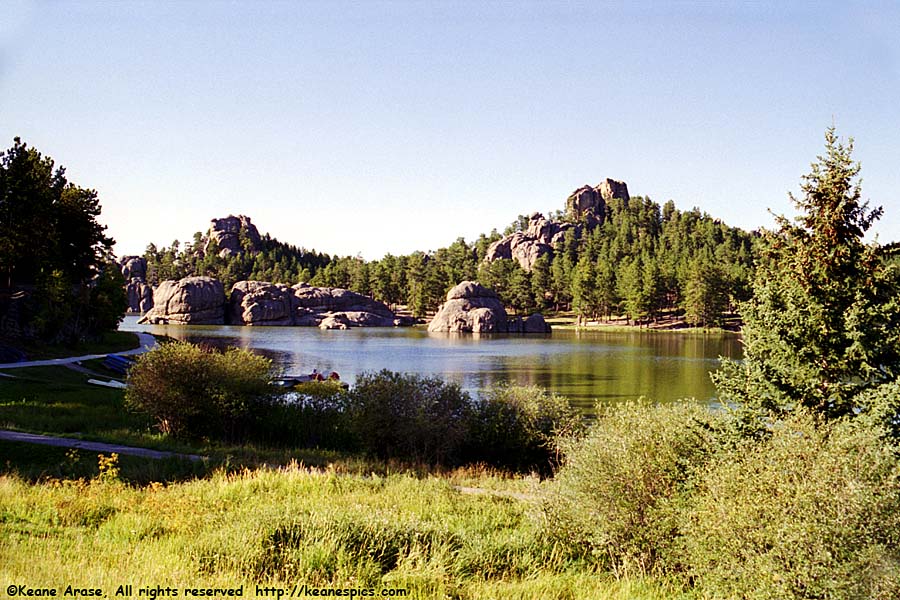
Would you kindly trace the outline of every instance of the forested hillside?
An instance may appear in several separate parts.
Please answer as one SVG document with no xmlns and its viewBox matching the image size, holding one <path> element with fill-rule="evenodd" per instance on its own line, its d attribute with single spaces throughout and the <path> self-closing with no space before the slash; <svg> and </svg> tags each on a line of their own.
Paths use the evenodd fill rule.
<svg viewBox="0 0 900 600">
<path fill-rule="evenodd" d="M 551 219 L 519 216 L 504 233 L 508 236 L 527 230 L 535 218 L 561 231 L 555 244 L 530 265 L 508 258 L 488 259 L 490 246 L 504 239 L 496 230 L 470 243 L 460 237 L 447 248 L 367 261 L 359 257 L 335 257 L 280 242 L 267 235 L 260 236 L 240 230 L 240 246 L 234 251 L 221 251 L 214 240 L 198 231 L 192 243 L 182 245 L 177 241 L 161 250 L 152 245 L 146 251 L 149 283 L 193 275 L 208 275 L 222 280 L 227 290 L 236 280 L 252 279 L 293 284 L 303 280 L 315 285 L 346 288 L 392 305 L 406 305 L 418 317 L 436 309 L 449 289 L 464 279 L 475 279 L 498 292 L 505 305 L 516 312 L 574 310 L 586 320 L 620 315 L 636 323 L 646 323 L 664 312 L 682 314 L 690 324 L 715 325 L 735 302 L 747 299 L 752 276 L 755 235 L 726 225 L 697 209 L 679 211 L 671 200 L 662 206 L 646 197 L 622 198 L 610 197 L 591 213 L 559 212 Z"/>
<path fill-rule="evenodd" d="M 205 238 L 203 234 L 196 232 L 192 242 L 182 245 L 177 239 L 168 247 L 159 248 L 150 243 L 143 256 L 147 261 L 147 282 L 155 286 L 162 281 L 196 275 L 207 275 L 221 280 L 227 290 L 236 282 L 248 279 L 273 282 L 294 283 L 301 281 L 310 281 L 315 273 L 333 261 L 329 255 L 280 242 L 267 234 L 260 237 L 256 247 L 228 255 L 220 250 L 216 241 Z"/>
</svg>

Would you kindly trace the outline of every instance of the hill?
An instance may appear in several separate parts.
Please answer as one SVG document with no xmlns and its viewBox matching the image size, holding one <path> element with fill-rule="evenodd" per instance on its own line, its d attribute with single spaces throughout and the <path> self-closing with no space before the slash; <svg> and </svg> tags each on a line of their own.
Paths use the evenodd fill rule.
<svg viewBox="0 0 900 600">
<path fill-rule="evenodd" d="M 537 212 L 529 217 L 519 216 L 501 236 L 496 230 L 468 244 L 462 237 L 446 248 L 366 261 L 359 257 L 335 257 L 285 243 L 259 233 L 248 217 L 241 215 L 212 220 L 207 233 L 196 232 L 193 241 L 182 246 L 178 241 L 161 249 L 151 244 L 144 255 L 146 283 L 155 287 L 160 281 L 198 275 L 216 277 L 228 290 L 235 281 L 250 279 L 291 284 L 305 281 L 313 285 L 348 289 L 392 305 L 406 305 L 416 317 L 435 311 L 451 287 L 464 280 L 477 280 L 498 292 L 503 303 L 518 313 L 539 310 L 575 310 L 581 318 L 592 319 L 622 315 L 635 324 L 655 319 L 664 311 L 682 313 L 689 322 L 705 325 L 718 323 L 724 313 L 749 295 L 756 235 L 734 228 L 696 209 L 679 211 L 671 200 L 661 206 L 647 197 L 630 197 L 626 183 L 608 178 L 596 186 L 582 186 L 567 197 L 564 208 L 548 218 Z"/>
</svg>

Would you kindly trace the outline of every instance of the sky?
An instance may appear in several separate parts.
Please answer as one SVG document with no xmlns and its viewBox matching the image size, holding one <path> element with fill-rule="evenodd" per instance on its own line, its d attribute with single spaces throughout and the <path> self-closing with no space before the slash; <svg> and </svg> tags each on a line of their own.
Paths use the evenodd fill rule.
<svg viewBox="0 0 900 600">
<path fill-rule="evenodd" d="M 900 3 L 894 2 L 323 2 L 114 2 L 5 0 L 0 27 L 0 148 L 10 148 L 15 135 L 65 167 L 70 182 L 99 191 L 104 222 L 120 256 L 142 253 L 147 245 L 189 241 L 214 218 L 241 213 L 279 240 L 334 255 L 361 255 L 367 259 L 439 248 L 508 226 L 518 215 L 562 209 L 571 191 L 609 177 L 627 182 L 631 194 L 701 210 L 743 229 L 775 226 L 772 213 L 795 215 L 787 193 L 799 193 L 801 178 L 824 149 L 824 131 L 833 124 L 841 138 L 855 138 L 854 158 L 862 163 L 862 195 L 886 212 L 875 228 L 879 242 L 900 241 Z"/>
</svg>

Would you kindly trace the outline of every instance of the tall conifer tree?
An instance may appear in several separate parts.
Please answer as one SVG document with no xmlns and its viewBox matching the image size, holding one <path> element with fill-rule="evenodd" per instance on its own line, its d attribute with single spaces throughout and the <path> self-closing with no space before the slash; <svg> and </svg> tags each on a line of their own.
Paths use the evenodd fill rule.
<svg viewBox="0 0 900 600">
<path fill-rule="evenodd" d="M 792 222 L 780 216 L 780 231 L 768 235 L 765 254 L 756 274 L 753 299 L 743 305 L 745 358 L 742 362 L 726 361 L 714 377 L 721 400 L 735 403 L 754 413 L 783 413 L 801 405 L 829 419 L 865 411 L 864 391 L 895 380 L 900 374 L 900 288 L 896 269 L 887 264 L 884 249 L 876 243 L 866 243 L 864 235 L 883 212 L 880 208 L 871 209 L 861 198 L 858 163 L 852 160 L 853 139 L 844 146 L 831 128 L 826 131 L 826 151 L 803 178 L 801 198 L 790 197 L 801 214 Z"/>
</svg>

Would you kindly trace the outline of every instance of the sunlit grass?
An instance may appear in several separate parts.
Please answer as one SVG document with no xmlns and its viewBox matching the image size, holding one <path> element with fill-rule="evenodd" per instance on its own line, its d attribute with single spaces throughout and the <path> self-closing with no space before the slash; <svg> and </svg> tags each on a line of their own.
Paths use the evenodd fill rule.
<svg viewBox="0 0 900 600">
<path fill-rule="evenodd" d="M 131 487 L 116 481 L 48 481 L 35 485 L 14 476 L 0 476 L 0 580 L 26 582 L 33 587 L 58 586 L 60 581 L 103 588 L 110 595 L 119 584 L 175 586 L 291 585 L 300 582 L 322 587 L 404 588 L 415 598 L 669 598 L 679 591 L 665 582 L 644 580 L 616 581 L 596 571 L 564 548 L 546 543 L 529 503 L 502 497 L 460 493 L 448 478 L 405 475 L 352 476 L 294 466 L 282 469 L 223 474 L 177 484 Z M 520 490 L 523 480 L 508 479 L 508 489 Z M 493 478 L 491 485 L 501 489 L 501 478 Z M 478 483 L 474 473 L 466 481 Z"/>
</svg>

